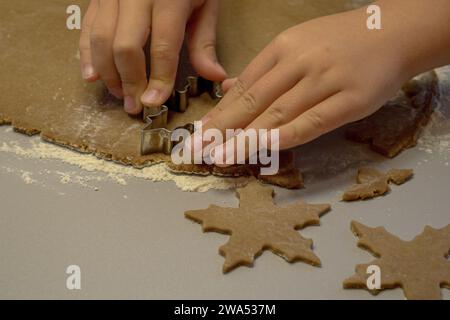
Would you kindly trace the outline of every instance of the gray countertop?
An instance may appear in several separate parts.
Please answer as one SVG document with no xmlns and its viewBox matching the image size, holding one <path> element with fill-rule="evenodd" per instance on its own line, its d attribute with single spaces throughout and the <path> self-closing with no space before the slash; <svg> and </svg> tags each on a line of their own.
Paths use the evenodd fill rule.
<svg viewBox="0 0 450 320">
<path fill-rule="evenodd" d="M 0 151 L 0 213 L 0 298 L 91 298 L 244 299 L 308 299 L 312 298 L 353 299 L 403 299 L 401 289 L 386 291 L 375 298 L 364 290 L 342 290 L 342 281 L 352 274 L 356 264 L 371 261 L 371 255 L 356 247 L 356 239 L 350 230 L 350 221 L 354 219 L 370 226 L 383 225 L 390 231 L 405 239 L 410 239 L 422 231 L 425 225 L 443 227 L 450 222 L 450 173 L 447 154 L 423 151 L 420 147 L 409 150 L 392 160 L 381 159 L 363 147 L 344 141 L 339 131 L 299 149 L 300 165 L 305 173 L 307 189 L 295 191 L 276 189 L 276 201 L 281 205 L 301 198 L 312 203 L 332 203 L 332 211 L 322 217 L 322 226 L 305 228 L 301 233 L 314 240 L 314 250 L 324 264 L 320 269 L 303 263 L 290 264 L 268 251 L 257 259 L 254 268 L 241 267 L 226 275 L 221 274 L 223 258 L 218 255 L 218 248 L 227 241 L 227 236 L 214 233 L 202 234 L 200 226 L 184 218 L 184 210 L 205 208 L 212 203 L 222 206 L 234 206 L 238 203 L 233 191 L 210 191 L 206 193 L 194 193 L 182 192 L 171 182 L 153 183 L 139 178 L 129 178 L 127 186 L 107 181 L 97 181 L 95 189 L 74 184 L 62 184 L 52 172 L 79 171 L 76 167 L 51 159 L 36 160 Z M 339 201 L 341 191 L 353 181 L 357 165 L 374 161 L 377 168 L 415 168 L 415 178 L 401 187 L 394 187 L 389 195 L 374 200 L 347 204 Z M 82 289 L 77 291 L 66 290 L 66 268 L 70 265 L 80 265 L 82 274 Z M 2 127 L 0 131 L 0 143 L 11 140 L 26 143 L 29 138 Z M 39 173 L 39 181 L 27 184 L 22 172 Z M 450 291 L 443 290 L 444 297 L 450 299 Z"/>
</svg>

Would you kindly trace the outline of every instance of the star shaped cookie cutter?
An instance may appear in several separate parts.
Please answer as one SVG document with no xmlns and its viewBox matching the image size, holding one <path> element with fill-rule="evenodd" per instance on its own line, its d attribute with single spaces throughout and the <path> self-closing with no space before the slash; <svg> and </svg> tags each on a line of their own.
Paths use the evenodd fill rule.
<svg viewBox="0 0 450 320">
<path fill-rule="evenodd" d="M 168 117 L 169 110 L 176 112 L 185 112 L 189 105 L 189 99 L 207 93 L 214 99 L 219 99 L 223 97 L 223 93 L 221 87 L 221 83 L 215 82 L 196 76 L 187 77 L 185 86 L 180 90 L 174 90 L 168 101 L 163 105 L 156 107 L 144 107 L 143 120 L 147 125 L 141 130 L 141 155 L 147 155 L 155 153 L 163 153 L 169 156 L 177 142 L 172 140 L 172 135 L 175 130 L 180 129 L 185 129 L 192 133 L 194 132 L 194 125 L 190 123 L 172 130 L 167 129 Z"/>
</svg>

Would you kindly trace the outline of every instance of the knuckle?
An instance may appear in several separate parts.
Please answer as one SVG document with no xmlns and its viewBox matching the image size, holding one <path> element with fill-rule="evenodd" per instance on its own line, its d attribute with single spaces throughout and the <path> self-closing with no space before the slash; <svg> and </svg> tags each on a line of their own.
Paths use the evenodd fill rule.
<svg viewBox="0 0 450 320">
<path fill-rule="evenodd" d="M 245 112 L 250 115 L 256 115 L 257 113 L 257 101 L 255 97 L 252 93 L 247 91 L 241 96 L 242 106 L 243 107 Z"/>
<path fill-rule="evenodd" d="M 322 131 L 325 127 L 325 121 L 323 115 L 316 111 L 312 109 L 305 114 L 305 116 L 306 120 L 310 123 L 314 130 L 318 131 Z"/>
<path fill-rule="evenodd" d="M 178 58 L 178 54 L 169 44 L 165 43 L 159 43 L 151 46 L 151 57 L 160 60 L 172 62 L 177 60 Z"/>
<path fill-rule="evenodd" d="M 319 78 L 329 72 L 333 68 L 334 64 L 334 58 L 331 51 L 329 47 L 324 46 L 313 50 L 310 54 L 306 59 L 305 65 L 310 66 L 309 70 L 312 76 Z M 321 63 L 317 63 L 318 60 Z"/>
<path fill-rule="evenodd" d="M 216 46 L 216 42 L 214 41 L 208 41 L 206 42 L 205 42 L 201 44 L 201 48 L 204 50 L 215 50 Z"/>
<path fill-rule="evenodd" d="M 238 78 L 231 89 L 233 93 L 234 94 L 239 96 L 243 95 L 246 91 L 246 85 L 244 81 L 242 79 Z"/>
<path fill-rule="evenodd" d="M 127 76 L 123 76 L 122 74 L 121 78 L 121 82 L 123 87 L 126 88 L 134 87 L 138 86 L 138 82 L 137 79 Z"/>
<path fill-rule="evenodd" d="M 139 46 L 137 46 L 132 43 L 127 42 L 119 40 L 115 40 L 113 46 L 113 50 L 115 58 L 118 59 L 128 58 L 136 54 L 140 50 Z"/>
<path fill-rule="evenodd" d="M 274 124 L 275 127 L 278 127 L 285 123 L 285 121 L 286 117 L 284 112 L 283 109 L 278 106 L 274 105 L 267 110 L 267 117 L 268 115 L 270 121 Z"/>
<path fill-rule="evenodd" d="M 276 48 L 284 48 L 291 44 L 292 42 L 291 38 L 287 32 L 284 32 L 275 37 L 273 44 Z"/>
<path fill-rule="evenodd" d="M 214 115 L 222 113 L 225 109 L 222 105 L 217 105 L 214 110 Z"/>
<path fill-rule="evenodd" d="M 111 45 L 111 40 L 106 33 L 102 32 L 104 31 L 93 29 L 90 35 L 90 44 L 93 49 L 102 48 L 104 48 Z"/>
<path fill-rule="evenodd" d="M 213 40 L 206 40 L 204 41 L 200 41 L 196 43 L 189 44 L 187 44 L 191 46 L 188 48 L 192 51 L 190 52 L 204 51 L 208 51 L 215 50 L 216 46 L 216 42 Z"/>
<path fill-rule="evenodd" d="M 80 39 L 79 44 L 79 48 L 82 53 L 87 51 L 90 50 L 90 46 L 89 43 L 82 39 Z"/>
<path fill-rule="evenodd" d="M 297 145 L 302 143 L 304 139 L 303 129 L 298 126 L 294 126 L 287 136 L 286 143 L 290 144 L 291 145 Z"/>
</svg>

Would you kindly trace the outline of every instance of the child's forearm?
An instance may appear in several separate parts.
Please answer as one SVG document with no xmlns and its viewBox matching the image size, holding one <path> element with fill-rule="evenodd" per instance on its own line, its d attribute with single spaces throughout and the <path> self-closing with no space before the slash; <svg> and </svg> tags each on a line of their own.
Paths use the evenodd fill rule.
<svg viewBox="0 0 450 320">
<path fill-rule="evenodd" d="M 420 73 L 443 65 L 450 64 L 450 0 L 380 0 L 374 3 L 381 7 L 383 32 L 393 41 L 389 42 L 396 46 L 401 53 L 405 71 L 412 77 Z"/>
</svg>

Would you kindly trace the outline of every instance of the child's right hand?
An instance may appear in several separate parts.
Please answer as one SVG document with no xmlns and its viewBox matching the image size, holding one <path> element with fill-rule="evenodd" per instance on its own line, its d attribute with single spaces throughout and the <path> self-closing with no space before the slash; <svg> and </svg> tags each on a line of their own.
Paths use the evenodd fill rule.
<svg viewBox="0 0 450 320">
<path fill-rule="evenodd" d="M 179 56 L 186 32 L 188 36 L 189 52 L 192 65 L 201 76 L 214 81 L 220 81 L 226 79 L 226 73 L 217 61 L 215 46 L 218 0 L 92 0 L 84 18 L 80 44 L 82 75 L 86 81 L 91 82 L 101 79 L 113 95 L 124 100 L 125 111 L 130 114 L 139 114 L 142 109 L 142 104 L 150 106 L 163 104 L 169 97 L 173 89 L 177 71 Z M 146 54 L 150 54 L 151 66 L 150 81 L 146 76 Z M 151 39 L 150 53 L 144 52 L 143 48 L 149 36 Z"/>
</svg>

